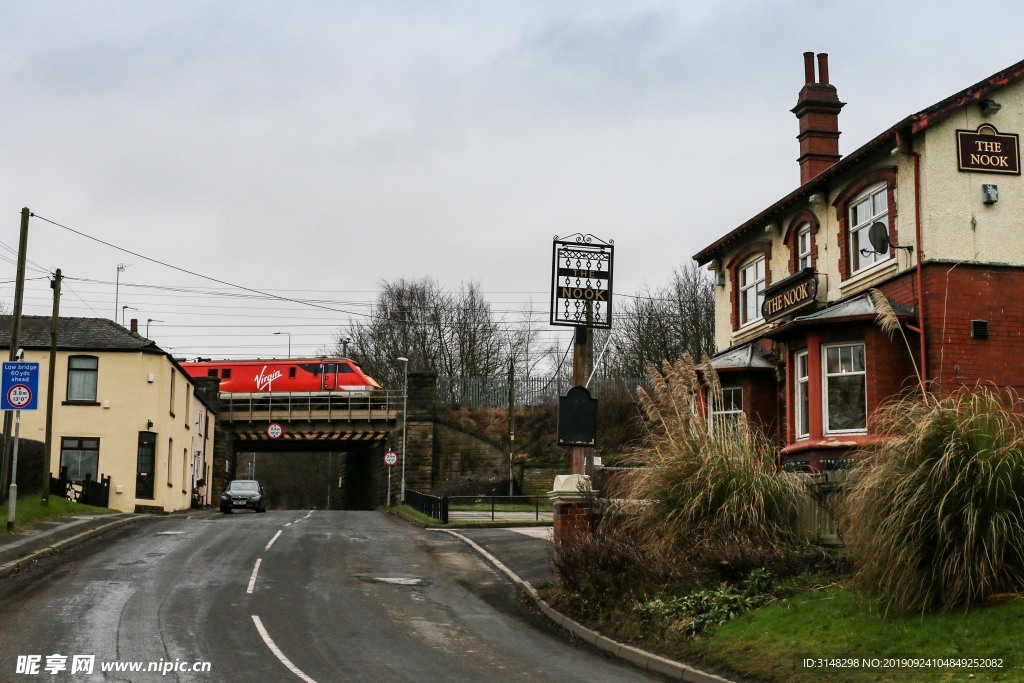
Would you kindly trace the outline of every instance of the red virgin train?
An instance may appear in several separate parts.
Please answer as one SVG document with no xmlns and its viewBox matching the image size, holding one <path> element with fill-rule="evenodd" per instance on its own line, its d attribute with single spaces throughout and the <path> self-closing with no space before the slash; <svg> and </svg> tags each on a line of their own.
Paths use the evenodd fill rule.
<svg viewBox="0 0 1024 683">
<path fill-rule="evenodd" d="M 241 393 L 267 396 L 294 392 L 306 394 L 311 393 L 344 393 L 354 396 L 367 396 L 381 391 L 380 385 L 371 377 L 365 374 L 355 362 L 347 358 L 309 358 L 280 360 L 226 360 L 216 361 L 204 360 L 180 362 L 181 366 L 190 377 L 220 377 L 220 393 Z"/>
</svg>

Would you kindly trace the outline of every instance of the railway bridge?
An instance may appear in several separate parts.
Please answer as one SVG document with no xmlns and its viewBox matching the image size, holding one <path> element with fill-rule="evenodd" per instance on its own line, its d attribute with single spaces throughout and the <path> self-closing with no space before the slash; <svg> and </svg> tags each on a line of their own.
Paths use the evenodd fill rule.
<svg viewBox="0 0 1024 683">
<path fill-rule="evenodd" d="M 196 378 L 197 390 L 217 411 L 211 486 L 214 501 L 230 479 L 253 474 L 267 486 L 272 507 L 275 503 L 275 487 L 279 505 L 305 507 L 310 505 L 354 509 L 370 509 L 385 502 L 389 472 L 382 459 L 387 447 L 402 453 L 403 406 L 408 405 L 405 473 L 408 488 L 430 489 L 433 484 L 432 439 L 423 439 L 422 434 L 432 434 L 434 414 L 433 375 L 410 373 L 408 402 L 401 388 L 368 396 L 349 396 L 346 392 L 286 393 L 276 395 L 233 393 L 219 393 L 217 378 Z M 303 492 L 289 492 L 290 500 L 305 496 L 306 503 L 286 503 L 281 480 L 287 478 L 290 486 L 326 493 L 310 498 Z M 394 501 L 398 493 L 401 467 L 396 467 L 391 482 Z"/>
</svg>

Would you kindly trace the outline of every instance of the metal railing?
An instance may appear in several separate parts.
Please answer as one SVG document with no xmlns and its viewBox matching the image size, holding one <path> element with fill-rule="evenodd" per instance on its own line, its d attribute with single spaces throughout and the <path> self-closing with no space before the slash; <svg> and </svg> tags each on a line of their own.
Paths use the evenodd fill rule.
<svg viewBox="0 0 1024 683">
<path fill-rule="evenodd" d="M 336 420 L 382 420 L 395 419 L 401 411 L 403 403 L 403 392 L 399 390 L 353 395 L 347 392 L 289 392 L 277 394 L 257 393 L 222 393 L 220 397 L 222 402 L 219 419 L 261 421 L 274 419 L 287 420 L 317 419 Z"/>
<path fill-rule="evenodd" d="M 468 512 L 474 514 L 464 515 L 457 515 L 465 518 L 480 518 L 479 513 L 490 514 L 490 521 L 495 521 L 499 512 L 503 519 L 510 519 L 510 515 L 518 513 L 529 513 L 532 506 L 535 521 L 540 521 L 541 508 L 544 507 L 546 511 L 550 510 L 550 499 L 546 496 L 529 496 L 523 495 L 513 496 L 482 495 L 484 496 L 447 496 L 449 516 L 454 516 L 453 513 L 461 513 Z"/>
<path fill-rule="evenodd" d="M 405 494 L 405 503 L 414 509 L 426 515 L 438 520 L 442 523 L 447 524 L 449 519 L 449 500 L 447 496 L 437 496 L 418 492 L 410 489 L 406 489 Z"/>
<path fill-rule="evenodd" d="M 437 380 L 436 399 L 438 405 L 460 405 L 468 407 L 507 407 L 509 403 L 508 378 L 503 376 L 490 377 L 484 376 L 439 376 Z M 564 378 L 560 386 L 555 377 L 532 377 L 528 379 L 516 379 L 514 383 L 516 405 L 529 406 L 555 403 L 559 397 L 559 388 L 563 393 L 571 387 L 571 382 Z M 599 397 L 620 396 L 633 397 L 637 386 L 650 387 L 648 378 L 594 377 L 589 386 L 592 396 Z"/>
</svg>

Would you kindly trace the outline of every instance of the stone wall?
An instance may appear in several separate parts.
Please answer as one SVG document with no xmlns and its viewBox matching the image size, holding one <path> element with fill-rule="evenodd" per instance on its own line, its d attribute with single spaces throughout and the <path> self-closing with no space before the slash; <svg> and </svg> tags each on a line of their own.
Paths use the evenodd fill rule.
<svg viewBox="0 0 1024 683">
<path fill-rule="evenodd" d="M 545 495 L 552 490 L 554 479 L 556 475 L 570 473 L 568 464 L 563 467 L 523 467 L 520 482 L 520 486 L 521 490 L 524 495 Z"/>
<path fill-rule="evenodd" d="M 479 483 L 495 484 L 508 481 L 508 453 L 483 440 L 441 423 L 434 423 L 434 454 L 435 465 L 434 490 L 443 492 L 460 491 L 460 484 Z"/>
</svg>

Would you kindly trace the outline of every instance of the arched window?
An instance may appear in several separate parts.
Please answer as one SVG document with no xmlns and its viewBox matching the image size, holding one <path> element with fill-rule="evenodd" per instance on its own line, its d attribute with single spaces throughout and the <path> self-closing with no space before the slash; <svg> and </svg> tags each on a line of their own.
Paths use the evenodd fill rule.
<svg viewBox="0 0 1024 683">
<path fill-rule="evenodd" d="M 762 320 L 761 305 L 764 300 L 764 291 L 771 282 L 771 275 L 769 267 L 771 252 L 771 243 L 767 241 L 758 241 L 741 250 L 727 265 L 732 285 L 732 325 L 734 330 Z"/>
<path fill-rule="evenodd" d="M 839 225 L 840 270 L 844 279 L 865 271 L 892 258 L 894 251 L 891 247 L 883 253 L 876 252 L 870 243 L 869 236 L 872 225 L 879 223 L 886 227 L 890 243 L 898 243 L 895 199 L 896 169 L 892 167 L 875 170 L 850 183 L 839 195 L 833 203 L 836 208 Z"/>
<path fill-rule="evenodd" d="M 808 211 L 800 211 L 790 222 L 784 237 L 784 243 L 788 246 L 790 254 L 790 274 L 794 274 L 806 268 L 816 268 L 816 236 L 820 224 L 816 216 Z"/>
</svg>

